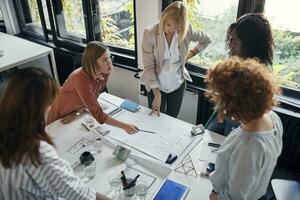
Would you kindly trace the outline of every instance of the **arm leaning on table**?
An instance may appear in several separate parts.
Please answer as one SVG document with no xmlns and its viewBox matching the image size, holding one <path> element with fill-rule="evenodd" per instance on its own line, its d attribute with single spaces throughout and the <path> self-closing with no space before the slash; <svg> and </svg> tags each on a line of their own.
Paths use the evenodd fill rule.
<svg viewBox="0 0 300 200">
<path fill-rule="evenodd" d="M 102 124 L 105 123 L 109 125 L 115 126 L 122 129 L 126 131 L 127 133 L 132 134 L 138 131 L 138 128 L 134 125 L 122 122 L 111 117 L 104 113 L 98 101 L 97 102 L 98 96 L 98 95 L 93 92 L 92 84 L 83 84 L 79 82 L 81 81 L 77 81 L 75 87 L 74 87 L 79 97 L 84 105 L 98 122 Z"/>
</svg>

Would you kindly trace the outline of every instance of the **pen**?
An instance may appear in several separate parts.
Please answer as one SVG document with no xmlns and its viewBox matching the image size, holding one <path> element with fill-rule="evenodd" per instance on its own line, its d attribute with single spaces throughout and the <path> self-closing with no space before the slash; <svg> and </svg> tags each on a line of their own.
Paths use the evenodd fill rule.
<svg viewBox="0 0 300 200">
<path fill-rule="evenodd" d="M 209 146 L 217 148 L 221 147 L 220 146 L 220 144 L 214 143 L 209 142 L 208 145 Z"/>
<path fill-rule="evenodd" d="M 165 162 L 165 163 L 170 164 L 172 164 L 177 158 L 177 156 L 172 157 L 172 154 L 169 154 L 166 161 Z"/>
<path fill-rule="evenodd" d="M 123 190 L 128 189 L 134 186 L 137 180 L 140 175 L 137 175 L 127 186 L 123 188 Z"/>
<path fill-rule="evenodd" d="M 127 183 L 126 177 L 124 171 L 121 171 L 121 176 L 122 174 L 121 178 L 123 187 L 127 187 L 128 184 Z"/>
<path fill-rule="evenodd" d="M 168 164 L 169 163 L 171 158 L 172 158 L 172 154 L 169 154 L 166 161 L 164 162 Z"/>
<path fill-rule="evenodd" d="M 177 158 L 177 156 L 175 156 L 170 160 L 169 164 L 172 164 Z"/>
<path fill-rule="evenodd" d="M 121 111 L 122 111 L 122 108 L 116 107 L 118 108 L 116 108 L 107 114 L 110 116 L 112 116 L 116 114 Z"/>
<path fill-rule="evenodd" d="M 156 134 L 156 132 L 145 130 L 140 129 L 137 131 L 145 132 L 149 133 Z"/>
<path fill-rule="evenodd" d="M 83 123 L 80 124 L 88 131 L 90 131 L 90 129 Z"/>
</svg>

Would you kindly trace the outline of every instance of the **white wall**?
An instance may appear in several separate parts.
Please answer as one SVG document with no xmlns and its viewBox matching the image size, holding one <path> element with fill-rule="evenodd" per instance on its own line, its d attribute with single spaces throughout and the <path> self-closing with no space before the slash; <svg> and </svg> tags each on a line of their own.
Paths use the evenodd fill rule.
<svg viewBox="0 0 300 200">
<path fill-rule="evenodd" d="M 138 58 L 138 64 L 139 68 L 143 69 L 142 62 L 142 51 L 141 53 L 142 46 L 141 48 L 143 33 L 146 27 L 156 23 L 159 21 L 161 10 L 161 4 L 162 4 L 161 0 L 136 0 L 136 16 L 137 34 L 137 38 Z"/>
</svg>

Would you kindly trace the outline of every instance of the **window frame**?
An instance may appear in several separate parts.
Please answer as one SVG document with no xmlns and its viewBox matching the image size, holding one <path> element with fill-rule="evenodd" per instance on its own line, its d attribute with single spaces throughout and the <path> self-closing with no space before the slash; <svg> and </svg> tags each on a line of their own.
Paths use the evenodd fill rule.
<svg viewBox="0 0 300 200">
<path fill-rule="evenodd" d="M 203 67 L 203 66 L 188 62 L 187 61 L 186 66 L 186 67 L 189 72 L 190 73 L 193 80 L 193 82 L 188 84 L 192 87 L 200 89 L 202 90 L 206 88 L 204 81 L 205 74 L 207 73 L 207 68 Z M 263 13 L 264 10 L 265 0 L 239 0 L 237 14 L 237 19 L 241 16 L 248 13 Z M 282 85 L 281 87 L 283 92 L 282 96 L 283 100 L 285 98 L 293 98 L 296 104 L 300 105 L 300 100 L 299 98 L 300 94 L 300 90 Z M 179 0 L 162 0 L 162 12 L 170 3 L 174 2 Z"/>
<path fill-rule="evenodd" d="M 67 34 L 62 37 L 60 37 L 59 31 L 63 31 L 68 32 L 64 28 L 64 15 L 58 19 L 57 15 L 61 14 L 62 8 L 62 0 L 52 0 L 52 5 L 49 0 L 45 0 L 49 17 L 50 27 L 50 31 L 46 26 L 45 16 L 42 5 L 42 0 L 37 0 L 40 19 L 42 27 L 38 27 L 26 24 L 25 16 L 31 16 L 28 0 L 13 0 L 13 3 L 16 10 L 17 19 L 20 32 L 19 36 L 35 41 L 40 40 L 40 43 L 47 43 L 51 46 L 54 46 L 58 48 L 65 48 L 75 52 L 76 53 L 81 53 L 83 52 L 87 42 L 94 40 L 102 41 L 100 26 L 101 9 L 98 0 L 82 0 L 82 7 L 84 15 L 84 21 L 86 32 L 86 38 L 80 38 L 73 35 Z M 136 37 L 137 30 L 136 23 L 134 23 L 134 38 L 135 42 L 134 49 L 130 49 L 108 44 L 114 58 L 114 65 L 133 71 L 139 72 L 137 61 L 138 58 L 137 53 L 137 35 Z M 136 0 L 133 0 L 134 12 L 134 22 L 136 22 Z"/>
</svg>

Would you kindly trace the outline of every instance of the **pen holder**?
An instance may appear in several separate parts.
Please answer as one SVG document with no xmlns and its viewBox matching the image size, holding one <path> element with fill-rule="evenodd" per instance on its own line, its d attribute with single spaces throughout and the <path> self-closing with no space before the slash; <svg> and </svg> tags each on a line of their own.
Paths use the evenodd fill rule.
<svg viewBox="0 0 300 200">
<path fill-rule="evenodd" d="M 134 183 L 132 187 L 125 189 L 123 189 L 125 196 L 133 196 L 135 193 L 134 194 L 136 183 Z M 129 183 L 134 179 L 130 178 L 127 178 L 126 181 L 128 183 Z"/>
<path fill-rule="evenodd" d="M 94 161 L 94 157 L 90 152 L 86 151 L 82 153 L 79 159 L 81 164 L 86 163 L 87 161 L 91 161 L 90 162 Z"/>
</svg>

